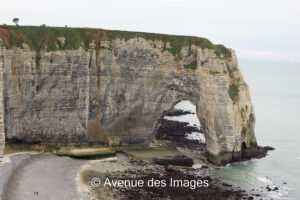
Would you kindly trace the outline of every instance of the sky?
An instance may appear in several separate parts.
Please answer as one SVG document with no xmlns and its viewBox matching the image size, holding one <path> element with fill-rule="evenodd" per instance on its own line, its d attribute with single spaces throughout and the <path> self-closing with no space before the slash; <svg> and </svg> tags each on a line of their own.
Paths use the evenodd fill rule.
<svg viewBox="0 0 300 200">
<path fill-rule="evenodd" d="M 142 0 L 34 0 L 16 0 L 12 1 L 6 0 L 1 0 L 0 9 L 0 24 L 13 24 L 12 19 L 17 16 L 20 20 L 19 25 L 38 25 L 45 24 L 49 26 L 89 27 L 119 30 L 165 33 L 169 34 L 198 36 L 207 38 L 216 44 L 222 44 L 235 50 L 239 59 L 249 59 L 272 60 L 293 61 L 300 62 L 300 0 L 150 0 L 146 1 Z"/>
</svg>

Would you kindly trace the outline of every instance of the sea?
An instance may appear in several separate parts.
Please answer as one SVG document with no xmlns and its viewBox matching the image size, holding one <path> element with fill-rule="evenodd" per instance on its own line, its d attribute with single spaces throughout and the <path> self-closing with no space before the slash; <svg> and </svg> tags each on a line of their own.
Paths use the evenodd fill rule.
<svg viewBox="0 0 300 200">
<path fill-rule="evenodd" d="M 275 150 L 269 151 L 267 156 L 264 158 L 231 164 L 224 167 L 217 168 L 212 175 L 233 186 L 242 188 L 251 194 L 261 194 L 255 199 L 281 199 L 296 200 L 300 199 L 300 63 L 277 61 L 269 61 L 239 60 L 239 67 L 247 84 L 248 84 L 252 101 L 254 105 L 256 119 L 255 132 L 258 145 L 263 146 L 273 146 Z M 196 115 L 191 114 L 177 117 L 171 117 L 173 120 L 186 121 L 192 125 L 201 126 Z M 195 112 L 195 106 L 188 101 L 182 101 L 174 107 Z M 186 136 L 192 139 L 199 139 L 205 141 L 202 134 L 193 133 Z M 268 191 L 267 187 L 271 189 L 273 191 Z"/>
</svg>

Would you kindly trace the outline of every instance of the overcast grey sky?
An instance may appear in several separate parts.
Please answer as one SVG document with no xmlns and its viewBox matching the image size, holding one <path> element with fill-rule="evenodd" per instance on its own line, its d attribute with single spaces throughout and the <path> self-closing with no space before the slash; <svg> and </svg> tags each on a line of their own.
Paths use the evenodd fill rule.
<svg viewBox="0 0 300 200">
<path fill-rule="evenodd" d="M 235 49 L 239 58 L 274 60 L 279 60 L 300 61 L 300 0 L 150 0 L 146 1 L 140 0 L 28 0 L 16 0 L 12 1 L 6 0 L 1 0 L 0 23 L 12 24 L 12 18 L 16 17 L 20 18 L 20 25 L 38 25 L 45 24 L 53 26 L 62 26 L 89 27 L 135 31 L 139 31 L 198 36 L 208 38 L 215 44 L 221 43 L 228 47 Z"/>
</svg>

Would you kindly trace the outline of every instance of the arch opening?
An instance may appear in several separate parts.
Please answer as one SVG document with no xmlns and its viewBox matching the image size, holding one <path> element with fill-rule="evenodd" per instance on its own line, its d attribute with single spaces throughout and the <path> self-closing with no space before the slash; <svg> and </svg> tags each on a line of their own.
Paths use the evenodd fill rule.
<svg viewBox="0 0 300 200">
<path fill-rule="evenodd" d="M 203 132 L 203 128 L 197 116 L 196 106 L 187 100 L 182 100 L 174 105 L 172 109 L 165 114 L 160 120 L 158 128 L 155 136 L 156 140 L 161 140 L 173 143 L 174 144 L 179 147 L 182 147 L 189 150 L 197 150 L 195 151 L 206 153 L 205 142 L 206 142 L 204 133 Z"/>
</svg>

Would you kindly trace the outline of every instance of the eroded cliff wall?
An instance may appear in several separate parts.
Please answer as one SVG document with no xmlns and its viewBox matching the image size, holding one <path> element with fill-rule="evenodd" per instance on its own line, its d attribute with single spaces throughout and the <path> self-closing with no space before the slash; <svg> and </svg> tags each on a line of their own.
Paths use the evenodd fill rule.
<svg viewBox="0 0 300 200">
<path fill-rule="evenodd" d="M 0 39 L 0 169 L 1 171 L 1 167 L 3 155 L 5 144 L 5 140 L 4 123 L 4 102 L 3 89 L 4 85 L 3 82 L 3 77 L 4 61 L 3 50 L 4 50 L 2 41 Z"/>
<path fill-rule="evenodd" d="M 242 148 L 251 148 L 257 146 L 254 131 L 255 116 L 248 89 L 239 70 L 235 52 L 220 45 L 215 45 L 203 38 L 142 33 L 88 29 L 32 27 L 2 27 L 0 31 L 1 45 L 0 57 L 1 61 L 0 67 L 3 72 L 3 92 L 5 133 L 7 140 L 14 139 L 30 142 L 39 142 L 61 146 L 106 145 L 117 145 L 124 146 L 138 144 L 148 144 L 155 141 L 155 135 L 159 120 L 178 102 L 182 100 L 189 100 L 196 105 L 198 117 L 203 128 L 206 139 L 206 147 L 211 161 L 217 164 L 241 158 Z"/>
</svg>

